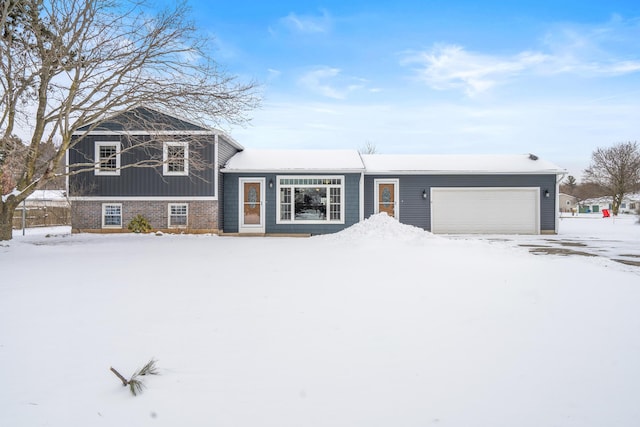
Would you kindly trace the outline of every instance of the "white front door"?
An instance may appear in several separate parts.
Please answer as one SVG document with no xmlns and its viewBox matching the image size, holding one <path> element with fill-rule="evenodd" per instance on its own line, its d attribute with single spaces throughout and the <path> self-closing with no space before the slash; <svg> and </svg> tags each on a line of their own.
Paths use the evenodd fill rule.
<svg viewBox="0 0 640 427">
<path fill-rule="evenodd" d="M 265 178 L 239 178 L 239 233 L 264 233 L 265 229 L 264 220 L 265 216 L 264 211 L 264 196 Z"/>
</svg>

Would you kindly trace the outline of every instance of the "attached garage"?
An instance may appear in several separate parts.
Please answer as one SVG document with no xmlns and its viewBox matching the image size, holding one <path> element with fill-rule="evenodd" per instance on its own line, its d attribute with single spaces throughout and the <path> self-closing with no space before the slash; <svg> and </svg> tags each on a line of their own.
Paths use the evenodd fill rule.
<svg viewBox="0 0 640 427">
<path fill-rule="evenodd" d="M 395 155 L 374 154 L 362 156 L 365 167 L 363 197 L 364 218 L 382 211 L 389 212 L 384 206 L 393 203 L 393 216 L 403 223 L 415 226 L 438 234 L 552 234 L 558 232 L 558 184 L 567 172 L 552 163 L 531 154 L 509 155 Z M 393 191 L 389 190 L 385 199 L 383 191 L 393 183 Z"/>
<path fill-rule="evenodd" d="M 503 188 L 496 187 L 468 188 L 439 188 L 431 187 L 431 229 L 433 233 L 445 234 L 449 233 L 466 234 L 539 234 L 540 226 L 540 210 L 539 206 L 540 194 L 540 188 L 507 187 Z"/>
</svg>

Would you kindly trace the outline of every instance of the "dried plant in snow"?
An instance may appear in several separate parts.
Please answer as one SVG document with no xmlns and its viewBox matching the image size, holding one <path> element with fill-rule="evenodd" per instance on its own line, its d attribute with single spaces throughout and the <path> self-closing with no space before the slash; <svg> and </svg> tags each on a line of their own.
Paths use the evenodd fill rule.
<svg viewBox="0 0 640 427">
<path fill-rule="evenodd" d="M 156 366 L 156 360 L 152 359 L 141 368 L 133 373 L 130 379 L 128 380 L 112 367 L 110 369 L 122 382 L 124 387 L 128 386 L 133 396 L 135 396 L 142 392 L 145 386 L 141 378 L 148 375 L 158 375 L 159 372 Z"/>
</svg>

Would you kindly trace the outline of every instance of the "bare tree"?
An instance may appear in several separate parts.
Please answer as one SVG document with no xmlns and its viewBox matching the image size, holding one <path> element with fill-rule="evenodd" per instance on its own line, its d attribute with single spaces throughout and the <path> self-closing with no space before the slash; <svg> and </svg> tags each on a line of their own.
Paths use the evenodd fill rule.
<svg viewBox="0 0 640 427">
<path fill-rule="evenodd" d="M 610 192 L 598 184 L 590 182 L 585 182 L 581 184 L 578 184 L 571 195 L 577 198 L 578 202 L 579 201 L 587 200 L 585 199 L 604 197 L 611 193 Z"/>
<path fill-rule="evenodd" d="M 25 137 L 26 154 L 20 161 L 14 189 L 0 199 L 0 240 L 11 239 L 11 220 L 14 211 L 21 201 L 56 176 L 66 151 L 83 139 L 71 137 L 80 127 L 88 133 L 101 118 L 142 105 L 174 112 L 197 123 L 210 124 L 237 124 L 247 121 L 247 112 L 258 105 L 255 82 L 242 83 L 217 66 L 208 49 L 211 44 L 188 20 L 188 9 L 184 2 L 157 13 L 142 0 L 0 0 L 0 151 L 11 157 L 18 152 L 10 149 L 12 137 L 19 129 L 29 134 Z M 56 149 L 44 159 L 41 146 L 55 143 Z"/>
<path fill-rule="evenodd" d="M 569 175 L 566 180 L 566 186 L 568 193 L 572 195 L 574 192 L 576 188 L 577 184 L 577 182 L 574 176 L 570 175 Z"/>
<path fill-rule="evenodd" d="M 584 172 L 585 180 L 600 185 L 608 191 L 608 195 L 613 197 L 612 208 L 612 214 L 617 215 L 624 196 L 635 189 L 640 182 L 640 148 L 636 142 L 628 142 L 626 143 L 620 143 L 608 148 L 599 148 L 592 153 L 592 158 L 590 166 Z"/>
<path fill-rule="evenodd" d="M 366 141 L 364 145 L 360 148 L 359 147 L 358 152 L 361 154 L 377 154 L 378 152 L 376 144 L 370 141 Z"/>
<path fill-rule="evenodd" d="M 16 182 L 19 180 L 22 173 L 24 163 L 29 151 L 29 147 L 22 142 L 17 136 L 11 136 L 2 140 L 0 147 L 0 192 L 4 195 L 13 191 L 16 187 Z M 52 142 L 47 143 L 41 143 L 38 149 L 40 155 L 36 162 L 36 168 L 39 170 L 46 169 L 48 161 L 55 153 L 57 147 Z M 57 177 L 49 181 L 53 188 L 59 189 L 64 187 L 63 165 L 61 165 L 56 172 Z"/>
</svg>

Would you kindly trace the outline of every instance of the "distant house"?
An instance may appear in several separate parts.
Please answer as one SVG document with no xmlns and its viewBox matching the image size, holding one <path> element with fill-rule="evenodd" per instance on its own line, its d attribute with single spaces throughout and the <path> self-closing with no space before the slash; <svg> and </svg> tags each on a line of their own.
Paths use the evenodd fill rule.
<svg viewBox="0 0 640 427">
<path fill-rule="evenodd" d="M 600 197 L 598 198 L 592 198 L 583 200 L 579 202 L 579 213 L 600 213 L 604 209 L 611 209 L 611 203 L 612 199 L 609 197 Z"/>
<path fill-rule="evenodd" d="M 620 209 L 621 213 L 638 213 L 640 210 L 640 193 L 633 193 L 635 194 L 630 194 L 624 197 Z"/>
<path fill-rule="evenodd" d="M 586 199 L 579 202 L 579 213 L 600 213 L 604 209 L 612 209 L 612 197 L 605 196 L 605 197 Z M 640 207 L 640 193 L 635 193 L 624 196 L 619 210 L 619 214 L 635 214 Z"/>
<path fill-rule="evenodd" d="M 404 223 L 437 233 L 501 233 L 536 234 L 557 232 L 558 181 L 566 171 L 533 155 L 360 155 L 356 150 L 258 150 L 246 149 L 222 132 L 195 124 L 168 114 L 143 108 L 120 114 L 80 129 L 74 135 L 79 141 L 68 154 L 68 164 L 71 171 L 88 163 L 93 172 L 70 176 L 68 189 L 72 202 L 73 231 L 123 231 L 130 220 L 138 214 L 147 217 L 154 228 L 171 231 L 269 235 L 286 234 L 321 234 L 337 232 L 374 214 L 384 212 Z M 197 176 L 190 167 L 192 155 L 208 161 L 208 167 Z M 135 144 L 141 138 L 158 138 L 155 148 L 136 151 Z M 144 163 L 147 158 L 161 159 L 162 168 L 132 168 L 133 163 Z M 153 126 L 140 126 L 135 119 L 140 116 Z"/>
<path fill-rule="evenodd" d="M 67 198 L 66 191 L 61 189 L 62 190 L 36 190 L 30 195 L 29 195 L 25 201 L 25 205 L 28 207 L 60 207 L 69 208 L 69 202 Z"/>
<path fill-rule="evenodd" d="M 559 193 L 559 212 L 573 212 L 578 213 L 578 201 L 577 197 L 567 194 L 563 193 Z"/>
<path fill-rule="evenodd" d="M 22 204 L 19 205 L 14 213 L 13 222 L 12 226 L 15 230 L 23 227 L 33 227 L 59 225 L 69 225 L 70 221 L 70 205 L 65 190 L 35 190 L 32 194 L 27 197 Z"/>
</svg>

